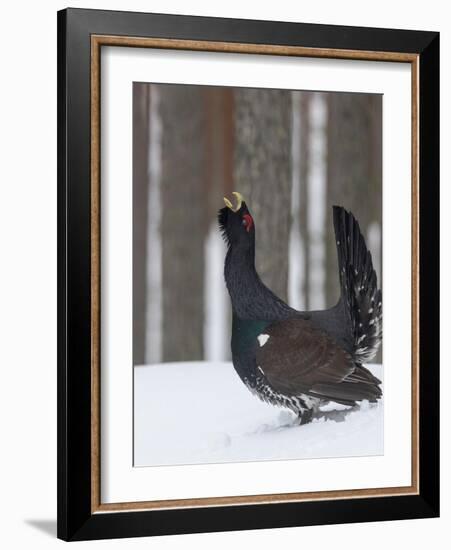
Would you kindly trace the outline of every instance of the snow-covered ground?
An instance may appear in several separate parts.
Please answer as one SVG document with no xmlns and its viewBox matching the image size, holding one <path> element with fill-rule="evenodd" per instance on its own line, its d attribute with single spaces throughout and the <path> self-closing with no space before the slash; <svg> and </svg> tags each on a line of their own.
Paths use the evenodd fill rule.
<svg viewBox="0 0 451 550">
<path fill-rule="evenodd" d="M 190 363 L 169 363 L 134 367 L 134 466 L 235 462 L 265 460 L 378 455 L 383 454 L 383 400 L 376 405 L 364 403 L 356 410 L 330 404 L 324 412 L 310 424 L 300 426 L 296 424 L 294 415 L 291 411 L 265 404 L 249 392 L 238 377 L 231 363 L 209 362 L 194 362 Z M 380 365 L 369 365 L 370 370 L 382 380 L 383 370 Z"/>
</svg>

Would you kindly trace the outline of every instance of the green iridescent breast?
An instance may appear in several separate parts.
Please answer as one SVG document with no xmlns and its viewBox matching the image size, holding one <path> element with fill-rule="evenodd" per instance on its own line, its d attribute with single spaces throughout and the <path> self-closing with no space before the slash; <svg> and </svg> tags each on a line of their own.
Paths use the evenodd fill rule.
<svg viewBox="0 0 451 550">
<path fill-rule="evenodd" d="M 254 347 L 257 341 L 257 337 L 272 323 L 268 321 L 252 320 L 246 320 L 240 319 L 234 315 L 232 323 L 232 352 L 234 355 L 238 355 L 251 349 Z"/>
</svg>

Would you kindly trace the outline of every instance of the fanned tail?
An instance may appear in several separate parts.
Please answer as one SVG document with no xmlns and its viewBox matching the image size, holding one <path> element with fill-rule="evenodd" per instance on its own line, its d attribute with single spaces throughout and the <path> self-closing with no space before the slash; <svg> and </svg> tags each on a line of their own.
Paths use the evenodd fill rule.
<svg viewBox="0 0 451 550">
<path fill-rule="evenodd" d="M 371 253 L 368 251 L 357 221 L 351 213 L 338 206 L 333 206 L 333 218 L 338 257 L 341 291 L 341 298 L 348 314 L 353 333 L 354 347 L 354 356 L 357 362 L 364 362 L 374 357 L 382 340 L 382 294 L 377 285 L 377 277 L 372 264 Z"/>
</svg>

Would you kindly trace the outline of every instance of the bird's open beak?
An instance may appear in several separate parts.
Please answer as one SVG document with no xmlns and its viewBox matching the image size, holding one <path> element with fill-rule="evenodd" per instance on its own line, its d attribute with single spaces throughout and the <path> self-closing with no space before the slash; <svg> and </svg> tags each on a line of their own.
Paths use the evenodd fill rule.
<svg viewBox="0 0 451 550">
<path fill-rule="evenodd" d="M 231 201 L 225 197 L 224 196 L 224 201 L 227 207 L 231 209 L 232 211 L 237 212 L 241 207 L 244 200 L 242 195 L 238 192 L 232 192 L 232 194 L 236 197 L 237 201 L 237 205 L 235 209 L 234 209 Z"/>
</svg>

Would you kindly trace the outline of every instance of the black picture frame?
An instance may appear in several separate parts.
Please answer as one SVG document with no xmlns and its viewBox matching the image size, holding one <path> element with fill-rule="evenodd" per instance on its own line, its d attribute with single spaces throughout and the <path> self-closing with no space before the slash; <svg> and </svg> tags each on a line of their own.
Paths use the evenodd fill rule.
<svg viewBox="0 0 451 550">
<path fill-rule="evenodd" d="M 65 540 L 79 540 L 268 528 L 308 525 L 435 517 L 439 514 L 439 33 L 431 32 L 199 17 L 77 9 L 58 11 L 58 537 Z M 119 36 L 303 47 L 345 51 L 394 52 L 417 55 L 419 72 L 418 89 L 419 112 L 418 125 L 419 199 L 419 463 L 419 490 L 417 495 L 388 496 L 293 502 L 108 512 L 102 513 L 93 512 L 92 505 L 91 371 L 92 336 L 91 299 L 91 39 L 92 35 Z"/>
</svg>

